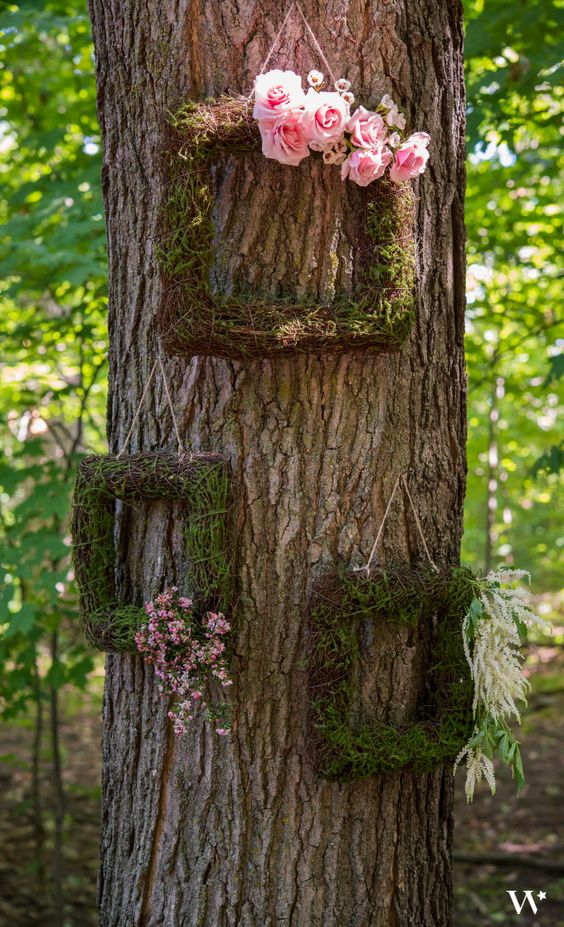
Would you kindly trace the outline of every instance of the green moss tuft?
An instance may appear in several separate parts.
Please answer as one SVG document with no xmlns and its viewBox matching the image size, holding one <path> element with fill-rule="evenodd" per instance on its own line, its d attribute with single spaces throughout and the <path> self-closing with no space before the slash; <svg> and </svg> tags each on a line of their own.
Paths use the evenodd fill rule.
<svg viewBox="0 0 564 927">
<path fill-rule="evenodd" d="M 114 509 L 116 500 L 131 504 L 144 500 L 185 500 L 188 514 L 185 531 L 185 539 L 193 592 L 199 609 L 226 610 L 232 598 L 232 572 L 228 554 L 229 476 L 223 459 L 217 455 L 185 455 L 181 457 L 166 453 L 148 453 L 119 458 L 111 456 L 90 456 L 81 461 L 75 484 L 73 500 L 73 561 L 79 592 L 81 621 L 87 639 L 98 649 L 114 652 L 135 651 L 134 631 L 146 620 L 142 607 L 119 603 L 116 596 L 115 577 Z"/>
<path fill-rule="evenodd" d="M 415 312 L 414 198 L 410 183 L 397 185 L 383 179 L 364 190 L 366 222 L 363 250 L 364 271 L 358 300 L 338 296 L 333 303 L 325 305 L 313 300 L 298 302 L 280 299 L 273 305 L 244 292 L 221 299 L 211 292 L 210 282 L 213 256 L 212 198 L 209 185 L 211 164 L 225 153 L 252 152 L 260 149 L 260 135 L 248 101 L 225 98 L 220 101 L 186 105 L 172 119 L 171 145 L 168 154 L 170 179 L 168 197 L 164 209 L 158 257 L 164 284 L 164 295 L 159 318 L 162 340 L 169 353 L 241 358 L 307 352 L 341 352 L 353 350 L 388 352 L 400 349 L 413 327 Z"/>
<path fill-rule="evenodd" d="M 453 761 L 468 739 L 472 729 L 472 683 L 463 650 L 461 629 L 464 616 L 476 590 L 476 581 L 470 570 L 456 568 L 444 573 L 418 572 L 405 566 L 367 576 L 361 573 L 333 573 L 320 577 L 315 584 L 311 607 L 311 644 L 309 668 L 312 715 L 318 772 L 321 778 L 343 782 L 360 779 L 370 775 L 408 769 L 423 773 Z M 429 620 L 436 616 L 431 645 L 431 661 L 424 689 L 413 722 L 398 727 L 377 720 L 356 729 L 351 720 L 354 690 L 353 671 L 360 658 L 359 628 L 362 621 L 382 619 L 396 626 L 417 626 L 422 619 Z"/>
</svg>

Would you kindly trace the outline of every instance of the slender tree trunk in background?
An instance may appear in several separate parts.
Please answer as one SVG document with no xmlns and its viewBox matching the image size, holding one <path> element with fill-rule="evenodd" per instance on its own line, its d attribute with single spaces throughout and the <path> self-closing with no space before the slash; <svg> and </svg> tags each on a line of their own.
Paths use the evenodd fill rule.
<svg viewBox="0 0 564 927">
<path fill-rule="evenodd" d="M 43 736 L 43 708 L 41 686 L 41 680 L 37 660 L 34 660 L 34 686 L 35 708 L 34 733 L 32 751 L 32 786 L 33 824 L 35 848 L 35 857 L 37 865 L 37 881 L 39 890 L 43 891 L 45 876 L 45 863 L 44 852 L 45 832 L 43 818 L 43 806 L 41 788 L 41 752 Z"/>
<path fill-rule="evenodd" d="M 233 665 L 234 730 L 228 739 L 212 736 L 202 722 L 181 740 L 171 737 L 152 673 L 134 656 L 109 656 L 105 700 L 102 863 L 99 893 L 102 925 L 358 927 L 442 927 L 451 923 L 451 768 L 426 775 L 396 774 L 341 786 L 318 780 L 311 766 L 306 722 L 305 629 L 307 595 L 312 576 L 337 560 L 355 565 L 365 562 L 397 473 L 411 466 L 410 481 L 433 558 L 444 563 L 458 559 L 465 480 L 465 384 L 463 360 L 464 261 L 463 257 L 464 127 L 461 9 L 453 0 L 304 0 L 304 10 L 338 73 L 350 77 L 357 99 L 368 105 L 386 91 L 406 106 L 416 128 L 429 130 L 433 138 L 431 164 L 418 192 L 419 317 L 410 345 L 398 356 L 295 357 L 239 363 L 216 359 L 170 359 L 165 366 L 187 444 L 227 455 L 233 471 L 239 591 Z M 209 0 L 205 2 L 91 0 L 97 63 L 98 100 L 105 150 L 103 177 L 110 255 L 110 392 L 108 421 L 111 450 L 120 450 L 157 350 L 153 319 L 161 289 L 153 251 L 163 187 L 161 151 L 165 114 L 185 98 L 247 92 L 287 8 L 274 0 Z M 297 174 L 251 155 L 218 180 L 221 216 L 234 230 L 246 226 L 236 190 L 255 183 L 262 222 L 278 243 L 268 261 L 300 271 L 312 260 L 311 243 L 324 242 L 320 197 L 341 183 L 311 159 Z M 137 512 L 119 578 L 123 589 L 143 596 L 160 580 L 180 578 L 181 559 L 171 529 L 176 514 L 162 504 Z M 382 676 L 381 705 L 403 691 L 410 705 L 424 674 L 416 636 L 396 631 Z M 175 447 L 162 383 L 155 383 L 132 438 L 133 450 Z M 380 559 L 420 555 L 420 540 L 400 500 L 392 508 Z M 292 183 L 308 183 L 310 202 L 303 213 L 305 249 L 285 237 L 284 213 Z M 320 67 L 315 54 L 307 55 L 303 29 L 297 21 L 271 66 Z M 274 270 L 258 251 L 253 270 L 256 288 L 267 287 Z M 234 255 L 241 241 L 233 235 L 226 245 Z"/>
<path fill-rule="evenodd" d="M 493 550 L 498 537 L 496 529 L 496 522 L 498 506 L 499 471 L 498 427 L 499 417 L 499 404 L 505 393 L 505 378 L 494 376 L 490 399 L 490 408 L 488 418 L 488 447 L 486 533 L 485 542 L 484 565 L 484 574 L 489 573 L 493 565 Z"/>
<path fill-rule="evenodd" d="M 49 696 L 52 762 L 52 780 L 54 795 L 54 842 L 52 866 L 53 870 L 55 921 L 57 927 L 63 927 L 64 921 L 64 885 L 63 833 L 65 809 L 65 798 L 62 774 L 62 764 L 60 743 L 58 689 L 50 682 L 49 687 Z M 54 667 L 58 659 L 58 632 L 54 631 L 51 635 L 51 662 Z"/>
</svg>

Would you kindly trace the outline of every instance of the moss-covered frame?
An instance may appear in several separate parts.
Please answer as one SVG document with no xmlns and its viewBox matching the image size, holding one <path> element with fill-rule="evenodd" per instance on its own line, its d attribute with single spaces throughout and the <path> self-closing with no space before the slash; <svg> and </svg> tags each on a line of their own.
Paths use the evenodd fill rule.
<svg viewBox="0 0 564 927">
<path fill-rule="evenodd" d="M 186 504 L 187 516 L 183 530 L 190 572 L 190 589 L 198 609 L 226 610 L 231 599 L 231 567 L 228 551 L 229 515 L 229 474 L 222 456 L 211 454 L 185 454 L 180 456 L 162 452 L 122 456 L 89 456 L 81 461 L 74 486 L 72 521 L 74 571 L 78 587 L 81 623 L 87 639 L 98 649 L 110 652 L 135 651 L 135 631 L 147 619 L 143 607 L 118 602 L 116 594 L 115 577 L 116 554 L 114 534 L 116 500 L 130 506 L 157 500 L 180 500 Z"/>
<path fill-rule="evenodd" d="M 405 770 L 427 772 L 454 760 L 472 732 L 472 682 L 463 649 L 462 622 L 478 586 L 470 570 L 460 567 L 439 573 L 400 566 L 385 571 L 373 571 L 369 577 L 363 572 L 334 572 L 319 576 L 313 586 L 310 611 L 310 651 L 308 665 L 312 731 L 317 772 L 321 778 L 343 782 L 357 780 L 370 775 Z M 429 669 L 413 720 L 400 727 L 375 720 L 365 726 L 356 728 L 350 721 L 353 690 L 352 673 L 360 657 L 359 629 L 363 620 L 373 620 L 381 618 L 396 626 L 417 626 L 421 620 L 429 626 L 431 635 Z"/>
<path fill-rule="evenodd" d="M 168 171 L 167 197 L 162 216 L 158 257 L 163 283 L 163 295 L 158 315 L 162 342 L 169 353 L 180 355 L 206 355 L 238 358 L 306 353 L 358 351 L 377 353 L 396 351 L 404 344 L 414 324 L 415 286 L 414 197 L 410 182 L 398 185 L 382 178 L 361 191 L 366 226 L 362 234 L 362 278 L 356 299 L 337 296 L 332 304 L 280 300 L 274 305 L 245 292 L 223 298 L 212 292 L 210 273 L 213 261 L 214 228 L 212 218 L 213 197 L 210 189 L 211 167 L 222 155 L 257 151 L 261 145 L 260 136 L 249 101 L 225 98 L 218 101 L 186 104 L 173 118 L 165 157 Z"/>
</svg>

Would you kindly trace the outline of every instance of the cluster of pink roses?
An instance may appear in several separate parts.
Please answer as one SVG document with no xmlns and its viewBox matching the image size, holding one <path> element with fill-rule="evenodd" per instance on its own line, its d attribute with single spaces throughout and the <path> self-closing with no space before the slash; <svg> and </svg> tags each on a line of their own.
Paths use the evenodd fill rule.
<svg viewBox="0 0 564 927">
<path fill-rule="evenodd" d="M 295 167 L 313 151 L 322 152 L 325 163 L 340 165 L 342 180 L 348 178 L 363 187 L 382 176 L 389 165 L 390 180 L 400 183 L 424 172 L 429 156 L 427 148 L 431 137 L 425 132 L 417 132 L 404 141 L 400 133 L 405 129 L 405 118 L 388 95 L 383 97 L 376 111 L 369 111 L 360 105 L 352 115 L 350 109 L 354 99 L 349 82 L 343 79 L 336 81 L 335 91 L 320 91 L 325 78 L 319 71 L 311 71 L 308 76 L 309 90 L 304 92 L 300 76 L 291 71 L 273 70 L 257 76 L 254 87 L 255 101 L 253 116 L 259 122 L 264 156 Z"/>
<path fill-rule="evenodd" d="M 159 691 L 163 697 L 174 697 L 174 703 L 167 715 L 174 723 L 175 734 L 184 734 L 197 706 L 208 708 L 208 719 L 216 724 L 216 734 L 225 735 L 229 732 L 226 704 L 222 704 L 219 709 L 210 709 L 204 699 L 204 689 L 209 676 L 215 677 L 224 687 L 231 685 L 225 659 L 225 644 L 222 639 L 230 629 L 230 625 L 223 615 L 209 612 L 202 622 L 195 622 L 192 600 L 179 595 L 174 587 L 160 594 L 154 602 L 150 602 L 144 607 L 149 619 L 135 634 L 136 644 L 146 663 L 153 665 L 159 681 Z"/>
</svg>

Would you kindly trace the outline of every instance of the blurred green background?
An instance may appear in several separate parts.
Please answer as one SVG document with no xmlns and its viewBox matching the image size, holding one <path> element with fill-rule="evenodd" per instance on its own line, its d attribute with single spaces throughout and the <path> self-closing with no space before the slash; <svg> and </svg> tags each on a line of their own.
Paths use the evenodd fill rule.
<svg viewBox="0 0 564 927">
<path fill-rule="evenodd" d="M 85 451 L 104 451 L 107 367 L 105 233 L 99 179 L 101 161 L 90 28 L 83 0 L 0 3 L 0 309 L 2 322 L 0 411 L 3 451 L 0 467 L 0 726 L 1 783 L 0 874 L 6 887 L 0 902 L 0 925 L 93 925 L 98 836 L 100 707 L 104 662 L 84 645 L 76 626 L 76 594 L 69 569 L 68 502 L 77 461 Z M 461 861 L 457 879 L 457 924 L 514 923 L 501 884 L 520 888 L 522 871 L 552 887 L 552 915 L 546 907 L 542 924 L 564 924 L 564 893 L 556 871 L 541 862 L 563 858 L 557 824 L 562 798 L 557 745 L 564 712 L 559 577 L 563 546 L 557 507 L 563 449 L 557 427 L 559 380 L 564 369 L 557 325 L 561 290 L 561 79 L 562 0 L 472 0 L 465 4 L 468 108 L 468 274 L 467 357 L 469 381 L 469 471 L 463 558 L 480 571 L 502 563 L 530 570 L 540 611 L 553 621 L 554 635 L 528 643 L 527 666 L 535 687 L 524 729 L 525 759 L 532 768 L 516 820 L 511 786 L 502 780 L 500 799 L 480 798 L 478 811 L 459 810 L 458 854 L 500 853 L 501 862 Z"/>
</svg>

